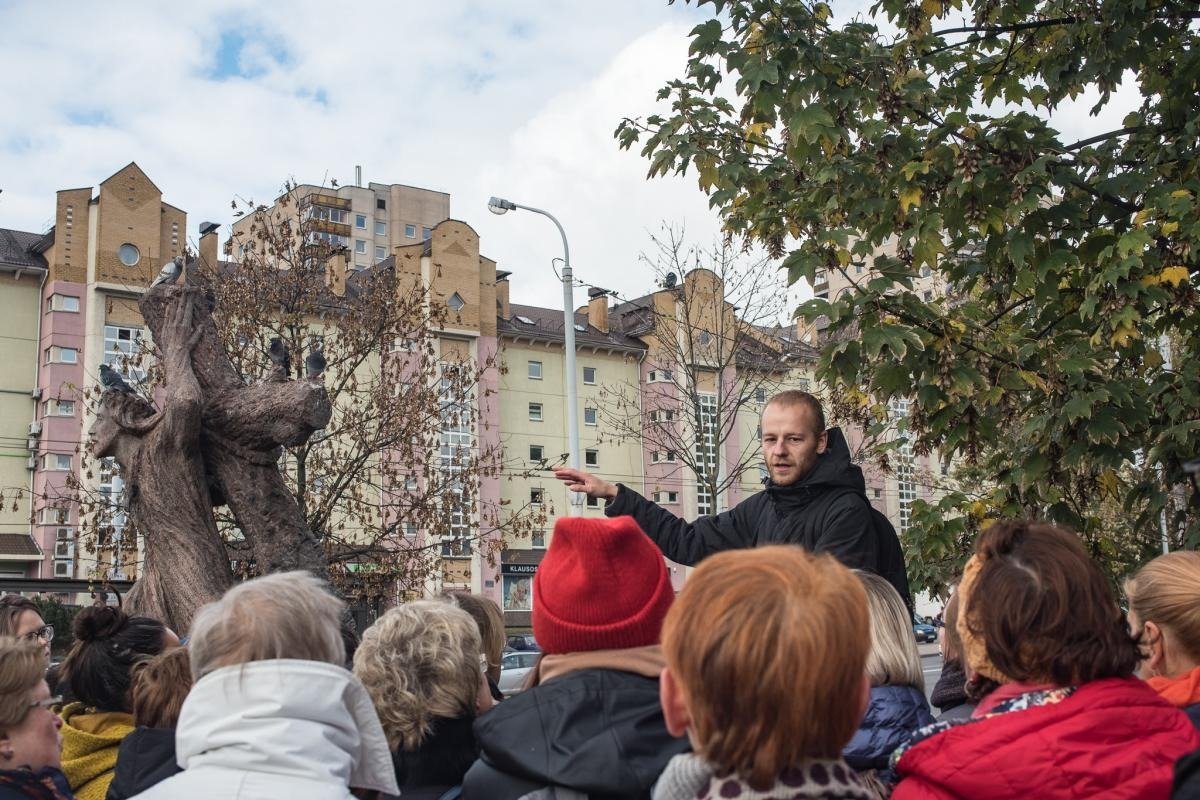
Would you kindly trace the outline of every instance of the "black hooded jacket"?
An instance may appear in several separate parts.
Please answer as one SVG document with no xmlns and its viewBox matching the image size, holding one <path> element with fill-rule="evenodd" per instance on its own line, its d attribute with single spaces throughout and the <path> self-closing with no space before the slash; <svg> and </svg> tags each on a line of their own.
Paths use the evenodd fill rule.
<svg viewBox="0 0 1200 800">
<path fill-rule="evenodd" d="M 884 545 L 877 540 L 871 508 L 866 498 L 862 469 L 851 463 L 849 449 L 841 430 L 833 427 L 827 432 L 827 447 L 810 473 L 798 482 L 782 487 L 769 482 L 765 490 L 749 497 L 728 511 L 686 522 L 623 485 L 604 510 L 607 516 L 631 515 L 668 558 L 682 565 L 694 565 L 710 555 L 725 550 L 784 543 L 799 544 L 814 553 L 829 552 L 849 567 L 874 572 L 897 584 L 887 572 L 893 568 L 882 553 Z M 907 578 L 900 593 L 907 598 Z"/>
<path fill-rule="evenodd" d="M 562 675 L 512 697 L 479 717 L 475 724 L 475 737 L 480 749 L 480 758 L 469 770 L 463 782 L 463 800 L 513 800 L 549 786 L 566 787 L 596 800 L 636 800 L 650 797 L 651 788 L 671 758 L 690 749 L 686 738 L 674 738 L 667 732 L 659 701 L 659 680 L 612 669 L 586 669 Z"/>
</svg>

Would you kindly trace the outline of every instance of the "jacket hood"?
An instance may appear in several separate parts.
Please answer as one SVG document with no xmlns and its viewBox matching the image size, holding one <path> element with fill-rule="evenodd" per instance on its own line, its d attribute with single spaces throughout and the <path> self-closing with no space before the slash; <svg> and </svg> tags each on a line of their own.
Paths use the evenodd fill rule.
<svg viewBox="0 0 1200 800">
<path fill-rule="evenodd" d="M 207 767 L 252 773 L 272 774 L 395 794 L 399 792 L 387 741 L 369 696 L 359 680 L 343 668 L 319 662 L 283 659 L 257 662 L 219 669 L 207 675 L 195 684 L 183 705 L 176 733 L 177 760 L 184 770 Z"/>
<path fill-rule="evenodd" d="M 1084 684 L 1059 701 L 1039 704 L 1038 695 L 1055 694 L 1034 692 L 1004 704 L 1011 709 L 956 723 L 942 723 L 917 733 L 913 743 L 900 756 L 895 766 L 901 779 L 893 796 L 896 800 L 929 796 L 979 799 L 1022 797 L 1087 798 L 1124 798 L 1167 797 L 1170 791 L 1173 764 L 1179 757 L 1200 747 L 1200 735 L 1185 714 L 1167 704 L 1139 679 L 1111 678 Z"/>
<path fill-rule="evenodd" d="M 667 732 L 659 703 L 658 680 L 610 669 L 590 669 L 568 673 L 512 697 L 479 718 L 475 725 L 476 740 L 486 761 L 497 770 L 549 786 L 563 786 L 591 796 L 645 797 L 670 757 L 690 749 L 686 739 L 676 739 Z"/>
<path fill-rule="evenodd" d="M 924 694 L 914 687 L 886 685 L 871 688 L 869 704 L 860 725 L 843 752 L 843 757 L 855 770 L 882 769 L 887 767 L 889 758 L 896 749 L 907 741 L 914 731 L 934 721 Z"/>
<path fill-rule="evenodd" d="M 865 482 L 861 468 L 852 463 L 849 448 L 843 432 L 837 426 L 827 430 L 827 444 L 826 451 L 818 456 L 816 464 L 810 473 L 795 483 L 782 486 L 776 484 L 772 481 L 767 481 L 767 490 L 774 500 L 795 495 L 804 495 L 816 490 L 844 487 L 854 489 L 865 494 Z"/>
</svg>

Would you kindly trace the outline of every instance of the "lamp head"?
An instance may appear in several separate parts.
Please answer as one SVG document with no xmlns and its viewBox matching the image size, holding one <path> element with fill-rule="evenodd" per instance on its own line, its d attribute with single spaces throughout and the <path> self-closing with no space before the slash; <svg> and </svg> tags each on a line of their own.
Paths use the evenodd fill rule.
<svg viewBox="0 0 1200 800">
<path fill-rule="evenodd" d="M 515 204 L 505 199 L 493 196 L 489 199 L 488 208 L 493 214 L 502 215 L 508 211 L 517 208 Z"/>
</svg>

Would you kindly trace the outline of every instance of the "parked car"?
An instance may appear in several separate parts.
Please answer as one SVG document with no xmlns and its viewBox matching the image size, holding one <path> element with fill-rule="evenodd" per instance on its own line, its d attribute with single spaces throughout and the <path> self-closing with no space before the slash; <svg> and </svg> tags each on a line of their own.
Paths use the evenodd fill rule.
<svg viewBox="0 0 1200 800">
<path fill-rule="evenodd" d="M 507 637 L 506 647 L 510 650 L 517 651 L 540 651 L 540 647 L 532 634 L 514 634 Z"/>
<path fill-rule="evenodd" d="M 501 662 L 501 673 L 498 685 L 501 692 L 506 696 L 521 692 L 528 674 L 536 665 L 541 656 L 541 652 L 524 650 L 514 650 L 503 655 Z"/>
<path fill-rule="evenodd" d="M 918 643 L 934 643 L 938 641 L 937 628 L 914 615 L 913 620 L 913 629 L 915 638 Z"/>
</svg>

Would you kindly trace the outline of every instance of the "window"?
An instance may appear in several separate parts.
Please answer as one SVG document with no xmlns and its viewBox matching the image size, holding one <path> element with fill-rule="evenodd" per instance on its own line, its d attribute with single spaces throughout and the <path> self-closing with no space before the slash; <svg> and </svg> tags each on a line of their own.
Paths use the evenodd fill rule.
<svg viewBox="0 0 1200 800">
<path fill-rule="evenodd" d="M 585 449 L 585 466 L 592 467 L 598 466 L 598 450 L 594 449 Z"/>
<path fill-rule="evenodd" d="M 431 228 L 427 227 L 422 227 L 422 237 L 423 241 L 428 241 L 431 237 L 432 232 Z"/>
<path fill-rule="evenodd" d="M 43 469 L 53 471 L 70 471 L 72 458 L 69 454 L 49 453 L 43 456 Z"/>
<path fill-rule="evenodd" d="M 345 210 L 318 205 L 314 205 L 310 210 L 309 217 L 313 219 L 342 224 L 347 223 L 349 214 Z"/>
<path fill-rule="evenodd" d="M 529 460 L 535 462 L 539 462 L 543 460 L 544 456 L 544 449 L 542 445 L 529 445 Z"/>
<path fill-rule="evenodd" d="M 140 251 L 136 246 L 130 243 L 123 243 L 118 250 L 118 257 L 122 264 L 128 267 L 136 266 L 140 260 Z"/>
<path fill-rule="evenodd" d="M 542 380 L 542 362 L 530 360 L 527 365 L 529 379 L 536 380 Z"/>
<path fill-rule="evenodd" d="M 651 422 L 672 422 L 675 418 L 675 411 L 672 409 L 658 409 L 650 412 L 650 418 Z"/>
<path fill-rule="evenodd" d="M 46 363 L 54 363 L 73 364 L 78 363 L 78 350 L 75 348 L 69 348 L 56 346 L 52 346 L 46 349 Z"/>
<path fill-rule="evenodd" d="M 403 535 L 408 538 L 414 538 L 417 536 L 418 530 L 414 524 L 410 522 L 405 522 L 403 525 Z"/>
<path fill-rule="evenodd" d="M 386 200 L 383 198 L 376 198 L 376 210 L 386 210 Z"/>
<path fill-rule="evenodd" d="M 544 489 L 540 488 L 530 488 L 530 505 L 540 506 L 544 504 Z"/>
<path fill-rule="evenodd" d="M 70 577 L 71 562 L 62 561 L 54 561 L 54 573 L 56 577 Z"/>
<path fill-rule="evenodd" d="M 379 246 L 375 246 L 375 261 L 380 262 L 386 258 L 386 248 Z"/>
<path fill-rule="evenodd" d="M 658 370 L 651 370 L 648 374 L 648 378 L 649 382 L 671 382 L 673 379 L 672 371 L 668 369 L 660 369 Z"/>
<path fill-rule="evenodd" d="M 933 298 L 933 292 L 929 290 L 923 291 L 923 300 L 926 302 L 930 302 Z"/>
<path fill-rule="evenodd" d="M 702 331 L 698 337 L 698 343 L 702 346 L 707 346 L 711 344 L 712 340 L 712 334 L 706 331 Z"/>
<path fill-rule="evenodd" d="M 358 254 L 366 254 L 367 250 L 367 244 L 365 240 L 357 239 L 355 241 L 355 252 Z"/>
<path fill-rule="evenodd" d="M 375 220 L 375 235 L 380 236 L 386 236 L 387 232 L 387 225 L 385 221 Z"/>
<path fill-rule="evenodd" d="M 859 263 L 855 265 L 855 270 L 856 274 L 862 274 L 865 268 L 863 263 Z"/>
<path fill-rule="evenodd" d="M 545 531 L 543 530 L 539 530 L 531 532 L 531 547 L 536 548 L 546 548 Z"/>
<path fill-rule="evenodd" d="M 503 610 L 508 611 L 532 611 L 532 576 L 526 575 L 503 575 Z M 513 653 L 506 656 L 507 660 L 515 661 L 518 665 L 524 663 L 521 653 Z"/>
<path fill-rule="evenodd" d="M 766 402 L 767 397 L 765 388 L 757 388 L 755 391 L 755 402 L 762 404 Z"/>
<path fill-rule="evenodd" d="M 585 407 L 584 412 L 584 424 L 590 426 L 596 426 L 598 423 L 598 412 L 596 408 L 589 408 Z"/>
<path fill-rule="evenodd" d="M 406 238 L 416 238 L 416 226 L 412 224 L 406 224 L 404 228 Z"/>
<path fill-rule="evenodd" d="M 69 521 L 69 510 L 65 508 L 53 507 L 46 507 L 41 510 L 40 524 L 47 525 L 66 525 Z"/>
<path fill-rule="evenodd" d="M 355 226 L 357 229 L 366 230 L 367 226 L 367 216 L 364 214 L 355 214 Z"/>
<path fill-rule="evenodd" d="M 600 498 L 592 496 L 588 496 L 586 499 L 586 506 L 589 508 L 600 508 Z"/>
<path fill-rule="evenodd" d="M 592 367 L 585 367 L 583 369 L 583 383 L 589 385 L 594 385 L 596 382 L 596 368 Z"/>
<path fill-rule="evenodd" d="M 653 493 L 653 502 L 660 504 L 668 503 L 673 504 L 678 502 L 678 493 L 673 491 L 661 491 Z"/>
<path fill-rule="evenodd" d="M 416 491 L 419 486 L 418 479 L 414 476 L 411 475 L 407 477 L 405 484 L 405 489 L 408 491 Z"/>
<path fill-rule="evenodd" d="M 447 303 L 451 310 L 457 313 L 462 311 L 466 304 L 465 300 L 456 291 L 449 299 Z"/>
<path fill-rule="evenodd" d="M 54 416 L 69 417 L 74 416 L 75 410 L 75 402 L 72 400 L 49 399 L 44 404 L 44 416 Z"/>
<path fill-rule="evenodd" d="M 530 325 L 535 325 L 534 321 L 530 318 L 526 316 L 520 315 L 516 316 L 517 321 L 523 324 Z"/>
<path fill-rule="evenodd" d="M 128 381 L 135 384 L 145 381 L 148 364 L 144 364 L 143 343 L 143 329 L 139 327 L 106 325 L 104 329 L 104 348 L 103 361 L 123 376 Z"/>
<path fill-rule="evenodd" d="M 532 402 L 528 404 L 529 421 L 542 421 L 543 417 L 543 409 L 541 403 L 534 403 Z"/>
<path fill-rule="evenodd" d="M 827 283 L 828 279 L 827 272 L 825 269 L 817 269 L 814 273 L 814 284 L 820 284 Z"/>
<path fill-rule="evenodd" d="M 676 453 L 673 451 L 667 450 L 669 451 L 653 451 L 651 459 L 653 463 L 676 463 Z"/>
<path fill-rule="evenodd" d="M 53 311 L 79 312 L 80 308 L 80 297 L 58 294 L 56 293 L 51 295 L 48 302 L 48 310 Z"/>
</svg>

